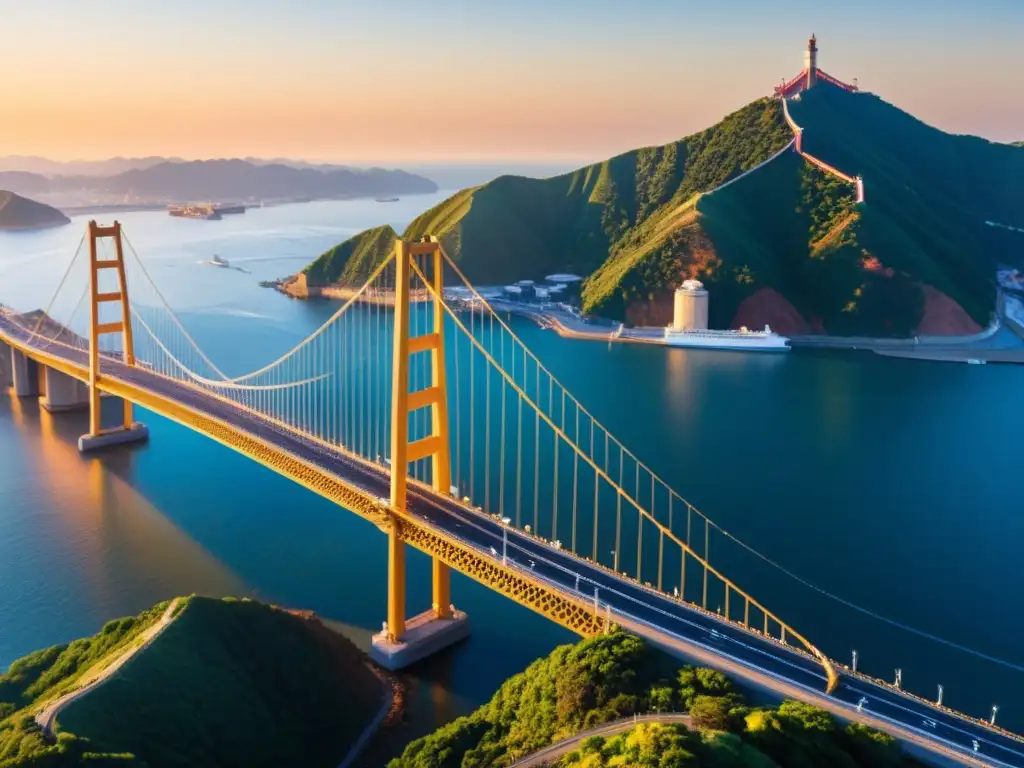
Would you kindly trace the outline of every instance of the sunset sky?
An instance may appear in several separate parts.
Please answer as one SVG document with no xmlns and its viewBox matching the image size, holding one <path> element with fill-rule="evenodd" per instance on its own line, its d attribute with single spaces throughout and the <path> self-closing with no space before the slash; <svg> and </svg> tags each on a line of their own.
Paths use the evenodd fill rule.
<svg viewBox="0 0 1024 768">
<path fill-rule="evenodd" d="M 385 163 L 505 160 L 544 161 L 595 160 L 633 147 L 669 141 L 706 127 L 799 71 L 808 35 L 817 33 L 822 69 L 874 92 L 945 131 L 979 134 L 997 140 L 1024 139 L 1024 0 L 803 2 L 652 0 L 291 0 L 104 0 L 0 0 L 0 46 L 6 63 L 0 82 L 0 154 L 35 154 L 57 159 L 98 159 L 112 156 L 171 155 L 184 157 L 275 156 L 359 163 Z"/>
</svg>

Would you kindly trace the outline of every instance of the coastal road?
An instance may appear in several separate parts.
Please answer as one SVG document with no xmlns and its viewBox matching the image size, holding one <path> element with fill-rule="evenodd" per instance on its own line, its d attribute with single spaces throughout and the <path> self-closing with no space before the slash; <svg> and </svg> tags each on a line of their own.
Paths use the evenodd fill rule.
<svg viewBox="0 0 1024 768">
<path fill-rule="evenodd" d="M 537 751 L 526 757 L 511 764 L 510 768 L 538 768 L 551 764 L 566 754 L 579 748 L 582 742 L 594 736 L 611 737 L 631 730 L 641 724 L 646 723 L 674 724 L 679 723 L 690 727 L 692 719 L 689 715 L 678 713 L 666 713 L 636 716 L 619 720 L 582 732 Z"/>
<path fill-rule="evenodd" d="M 822 706 L 840 717 L 884 729 L 937 760 L 950 764 L 1024 767 L 1024 739 L 944 709 L 867 678 L 844 673 L 841 686 L 832 696 L 825 696 L 826 677 L 819 662 L 807 654 L 629 580 L 603 568 L 501 524 L 499 519 L 468 508 L 455 499 L 410 485 L 408 511 L 426 524 L 500 560 L 503 535 L 508 534 L 508 565 L 528 572 L 565 594 L 597 603 L 601 613 L 610 612 L 613 621 L 672 653 L 716 667 L 778 696 L 796 698 Z M 104 360 L 104 375 L 186 406 L 243 430 L 379 499 L 388 497 L 390 483 L 386 468 L 364 464 L 194 387 L 159 376 L 146 369 Z M 44 350 L 85 368 L 87 364 L 85 351 L 53 344 Z M 0 336 L 26 344 L 28 333 L 0 315 Z"/>
<path fill-rule="evenodd" d="M 34 718 L 43 731 L 50 734 L 57 715 L 67 706 L 100 686 L 108 680 L 138 653 L 148 647 L 166 628 L 175 618 L 174 612 L 179 599 L 174 597 L 158 621 L 133 640 L 133 645 L 119 657 L 84 684 L 48 703 Z M 90 675 L 91 670 L 83 674 L 83 679 Z"/>
</svg>

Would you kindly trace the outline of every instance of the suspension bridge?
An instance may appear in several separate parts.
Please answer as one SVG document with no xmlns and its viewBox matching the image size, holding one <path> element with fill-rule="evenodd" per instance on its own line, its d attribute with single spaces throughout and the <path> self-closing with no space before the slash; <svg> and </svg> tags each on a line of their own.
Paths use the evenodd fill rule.
<svg viewBox="0 0 1024 768">
<path fill-rule="evenodd" d="M 49 411 L 89 408 L 89 430 L 78 442 L 82 451 L 149 438 L 147 428 L 135 419 L 135 405 L 170 419 L 240 452 L 370 521 L 386 535 L 388 596 L 383 629 L 373 637 L 372 656 L 389 669 L 402 668 L 466 636 L 470 617 L 453 606 L 450 578 L 452 568 L 585 637 L 624 628 L 671 652 L 714 666 L 774 694 L 814 702 L 841 717 L 888 730 L 922 755 L 970 765 L 1024 765 L 1024 740 L 989 721 L 972 718 L 923 699 L 831 660 L 805 637 L 710 563 L 710 536 L 719 529 L 619 441 L 563 386 L 464 277 L 436 238 L 398 243 L 389 258 L 357 269 L 348 297 L 319 329 L 274 361 L 241 375 L 228 375 L 204 353 L 170 306 L 117 222 L 107 227 L 91 222 L 46 309 L 25 313 L 0 306 L 0 355 L 10 359 L 10 384 L 16 397 L 36 396 Z M 432 557 L 432 605 L 409 617 L 405 598 L 407 545 Z M 102 397 L 121 399 L 115 424 L 103 423 Z M 461 286 L 458 299 L 446 286 Z"/>
</svg>

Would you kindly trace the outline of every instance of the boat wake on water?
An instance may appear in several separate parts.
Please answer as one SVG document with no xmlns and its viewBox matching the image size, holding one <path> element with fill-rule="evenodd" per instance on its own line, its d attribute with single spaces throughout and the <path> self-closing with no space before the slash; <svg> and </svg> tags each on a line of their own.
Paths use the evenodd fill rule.
<svg viewBox="0 0 1024 768">
<path fill-rule="evenodd" d="M 226 260 L 222 259 L 215 254 L 210 260 L 200 260 L 198 263 L 202 265 L 214 266 L 219 268 L 235 270 L 247 274 L 252 274 L 249 270 L 237 266 L 233 266 Z"/>
</svg>

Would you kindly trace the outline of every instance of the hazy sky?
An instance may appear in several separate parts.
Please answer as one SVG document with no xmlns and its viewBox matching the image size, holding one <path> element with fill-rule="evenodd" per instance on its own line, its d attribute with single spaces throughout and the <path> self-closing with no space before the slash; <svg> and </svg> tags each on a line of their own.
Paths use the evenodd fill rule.
<svg viewBox="0 0 1024 768">
<path fill-rule="evenodd" d="M 948 131 L 980 134 L 996 140 L 1024 139 L 1024 0 L 859 0 L 855 2 L 736 0 L 282 0 L 0 0 L 0 45 L 5 63 L 0 82 L 0 154 L 35 154 L 61 159 L 159 154 L 196 158 L 255 155 L 360 162 L 598 159 L 633 147 L 669 141 L 708 126 L 800 70 L 807 36 L 818 34 L 821 68 L 842 79 L 859 78 L 861 86 Z"/>
</svg>

